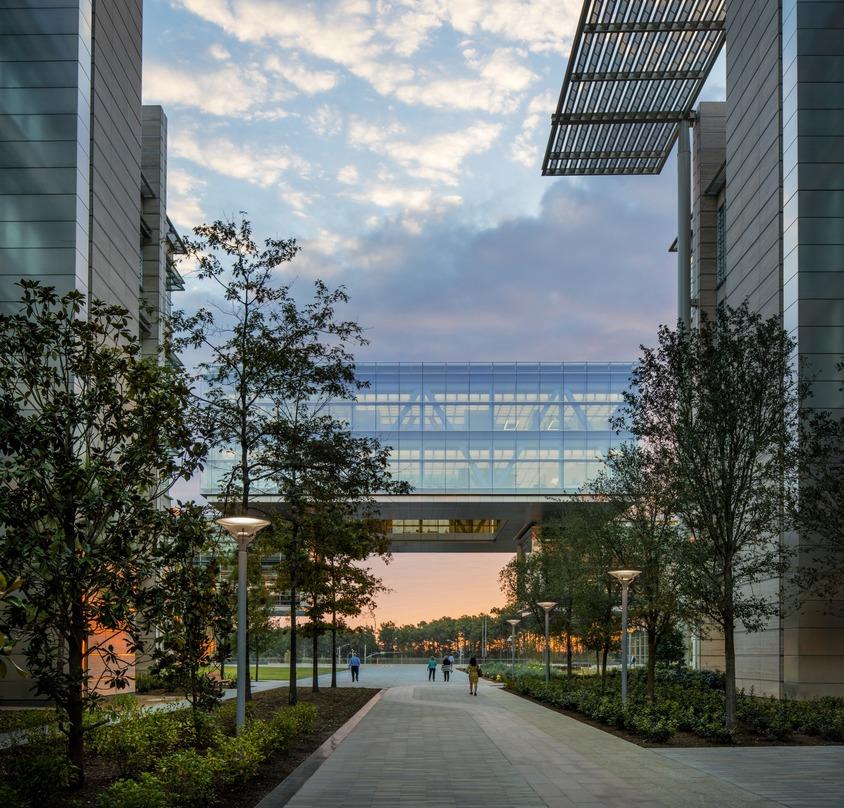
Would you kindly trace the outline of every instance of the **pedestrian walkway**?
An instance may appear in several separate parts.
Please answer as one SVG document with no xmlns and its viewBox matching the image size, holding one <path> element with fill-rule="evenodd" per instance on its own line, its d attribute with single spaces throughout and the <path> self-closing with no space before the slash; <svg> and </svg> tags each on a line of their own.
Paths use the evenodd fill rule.
<svg viewBox="0 0 844 808">
<path fill-rule="evenodd" d="M 745 750 L 706 749 L 722 754 L 721 767 L 707 767 L 694 760 L 684 762 L 674 751 L 697 753 L 702 750 L 648 750 L 482 682 L 477 698 L 469 695 L 467 676 L 457 671 L 450 682 L 427 683 L 424 666 L 368 665 L 362 668 L 360 686 L 389 688 L 301 789 L 285 804 L 293 808 L 312 808 L 349 804 L 365 808 L 411 806 L 430 808 L 647 808 L 758 808 L 827 806 L 843 802 L 807 802 L 819 769 L 796 769 L 816 752 L 827 761 L 823 777 L 837 780 L 837 795 L 844 793 L 844 748 L 777 748 L 768 765 L 790 773 L 792 786 L 803 776 L 802 801 L 786 802 L 780 792 L 768 794 L 752 776 L 742 777 L 745 763 L 740 754 L 731 768 L 729 756 Z M 340 686 L 352 686 L 348 670 L 339 672 Z M 837 774 L 833 773 L 832 760 L 837 760 Z"/>
</svg>

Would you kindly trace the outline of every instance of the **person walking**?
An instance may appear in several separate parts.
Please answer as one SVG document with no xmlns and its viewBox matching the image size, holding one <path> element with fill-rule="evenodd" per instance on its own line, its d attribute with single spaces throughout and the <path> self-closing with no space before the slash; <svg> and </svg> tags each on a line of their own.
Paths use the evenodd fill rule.
<svg viewBox="0 0 844 808">
<path fill-rule="evenodd" d="M 478 664 L 476 657 L 471 657 L 467 668 L 467 672 L 469 679 L 469 694 L 477 696 L 478 683 L 481 672 L 480 666 Z"/>
<path fill-rule="evenodd" d="M 359 682 L 359 674 L 361 661 L 354 650 L 349 660 L 349 666 L 352 678 L 352 682 Z"/>
<path fill-rule="evenodd" d="M 435 657 L 432 654 L 429 659 L 427 664 L 428 676 L 428 681 L 435 681 L 436 677 L 437 661 Z"/>
<path fill-rule="evenodd" d="M 452 657 L 450 655 L 446 655 L 442 662 L 442 666 L 443 678 L 445 682 L 450 682 L 450 675 L 452 671 L 453 667 Z"/>
</svg>

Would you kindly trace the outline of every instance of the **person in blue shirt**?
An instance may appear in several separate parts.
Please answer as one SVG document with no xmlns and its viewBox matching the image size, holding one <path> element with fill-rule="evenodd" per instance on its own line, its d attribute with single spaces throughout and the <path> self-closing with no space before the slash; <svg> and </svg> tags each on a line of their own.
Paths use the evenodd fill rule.
<svg viewBox="0 0 844 808">
<path fill-rule="evenodd" d="M 351 671 L 352 678 L 352 682 L 359 681 L 359 673 L 361 661 L 354 650 L 349 660 L 349 667 Z"/>
</svg>

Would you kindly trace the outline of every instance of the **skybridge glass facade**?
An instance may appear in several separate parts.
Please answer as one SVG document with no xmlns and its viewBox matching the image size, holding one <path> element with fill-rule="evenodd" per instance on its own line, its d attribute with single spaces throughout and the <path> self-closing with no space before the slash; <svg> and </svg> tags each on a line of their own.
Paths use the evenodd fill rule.
<svg viewBox="0 0 844 808">
<path fill-rule="evenodd" d="M 376 363 L 358 365 L 358 377 L 370 385 L 359 392 L 357 402 L 332 402 L 331 414 L 348 422 L 356 434 L 376 436 L 383 445 L 392 447 L 393 475 L 412 484 L 415 493 L 546 493 L 577 491 L 598 470 L 600 459 L 623 438 L 611 431 L 610 418 L 617 412 L 631 372 L 631 363 Z"/>
<path fill-rule="evenodd" d="M 329 402 L 327 411 L 349 424 L 354 434 L 374 437 L 390 448 L 393 477 L 409 482 L 415 494 L 548 494 L 577 492 L 597 472 L 609 449 L 630 436 L 614 434 L 609 421 L 617 412 L 632 369 L 632 363 L 362 363 L 357 366 L 357 378 L 368 383 L 353 402 L 342 400 Z M 214 484 L 230 461 L 222 454 L 212 458 L 203 479 L 203 491 L 210 494 L 218 490 Z"/>
</svg>

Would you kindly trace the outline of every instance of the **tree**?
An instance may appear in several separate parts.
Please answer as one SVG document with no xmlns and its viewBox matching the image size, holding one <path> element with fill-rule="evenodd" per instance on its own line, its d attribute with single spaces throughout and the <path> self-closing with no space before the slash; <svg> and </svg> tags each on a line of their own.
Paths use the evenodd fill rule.
<svg viewBox="0 0 844 808">
<path fill-rule="evenodd" d="M 249 515 L 253 490 L 267 476 L 257 459 L 272 412 L 272 404 L 285 384 L 286 350 L 299 336 L 299 320 L 288 316 L 291 311 L 299 313 L 288 286 L 277 282 L 279 268 L 293 260 L 299 250 L 295 240 L 266 239 L 260 247 L 253 237 L 251 224 L 245 217 L 238 221 L 220 220 L 194 228 L 194 238 L 186 239 L 187 259 L 197 262 L 196 279 L 210 282 L 222 292 L 226 307 L 216 306 L 217 314 L 204 307 L 190 315 L 182 311 L 174 312 L 170 322 L 176 349 L 194 349 L 200 353 L 196 377 L 203 387 L 198 403 L 204 433 L 211 443 L 231 447 L 236 459 L 231 468 L 219 479 L 223 511 Z M 317 296 L 331 296 L 318 284 Z M 247 676 L 247 699 L 252 696 Z"/>
<path fill-rule="evenodd" d="M 221 221 L 195 228 L 196 239 L 189 241 L 188 254 L 199 263 L 198 278 L 213 281 L 221 289 L 229 309 L 217 317 L 207 308 L 189 316 L 179 312 L 172 318 L 178 347 L 190 347 L 211 355 L 197 366 L 206 388 L 201 401 L 207 434 L 217 443 L 233 447 L 236 462 L 220 481 L 225 510 L 233 502 L 240 513 L 249 513 L 252 490 L 259 485 L 283 496 L 290 529 L 284 532 L 288 567 L 286 576 L 291 587 L 291 703 L 296 701 L 296 612 L 299 577 L 297 563 L 303 559 L 299 542 L 304 500 L 298 480 L 302 477 L 303 452 L 315 430 L 326 435 L 327 423 L 316 421 L 318 409 L 331 398 L 351 398 L 356 387 L 350 346 L 366 344 L 359 325 L 335 318 L 336 307 L 349 299 L 343 287 L 333 290 L 316 280 L 311 301 L 301 305 L 292 297 L 289 286 L 276 283 L 278 267 L 293 260 L 299 249 L 294 240 L 265 239 L 263 248 L 254 241 L 250 222 L 243 218 L 240 223 Z"/>
<path fill-rule="evenodd" d="M 581 559 L 580 585 L 575 591 L 575 604 L 574 613 L 575 629 L 587 649 L 594 651 L 601 670 L 602 689 L 606 683 L 607 664 L 609 653 L 619 647 L 620 621 L 616 609 L 620 599 L 618 585 L 608 572 L 616 566 L 620 526 L 614 518 L 614 511 L 604 512 L 594 508 L 584 508 L 569 518 L 566 528 L 570 537 L 571 546 Z"/>
<path fill-rule="evenodd" d="M 298 321 L 291 322 L 287 316 L 290 310 L 297 311 L 288 285 L 278 285 L 278 268 L 294 259 L 299 250 L 295 240 L 266 239 L 261 248 L 253 238 L 251 223 L 242 217 L 239 223 L 221 220 L 194 228 L 195 238 L 186 239 L 187 258 L 198 263 L 196 279 L 212 281 L 222 293 L 227 309 L 218 306 L 218 315 L 203 307 L 190 316 L 182 311 L 174 312 L 171 322 L 176 348 L 193 348 L 208 358 L 197 363 L 198 379 L 204 386 L 200 401 L 205 430 L 210 439 L 235 449 L 235 463 L 219 482 L 225 503 L 236 503 L 244 514 L 248 513 L 253 486 L 266 476 L 256 457 L 266 435 L 266 426 L 272 417 L 272 403 L 286 383 L 285 353 L 291 342 L 296 340 Z"/>
<path fill-rule="evenodd" d="M 760 630 L 779 609 L 779 603 L 754 588 L 763 581 L 782 575 L 788 562 L 780 537 L 788 527 L 789 500 L 793 495 L 792 469 L 800 398 L 790 357 L 795 347 L 777 318 L 764 319 L 744 305 L 736 309 L 720 305 L 714 320 L 704 319 L 697 330 L 660 328 L 657 348 L 645 349 L 634 371 L 624 408 L 616 423 L 651 448 L 662 466 L 658 475 L 672 481 L 677 511 L 690 538 L 684 545 L 683 593 L 693 613 L 710 620 L 723 631 L 725 643 L 726 695 L 726 725 L 735 725 L 736 685 L 734 631 L 740 623 L 749 631 Z"/>
<path fill-rule="evenodd" d="M 375 549 L 368 535 L 355 535 L 346 535 L 347 541 L 336 541 L 332 543 L 326 557 L 327 587 L 326 610 L 330 618 L 331 648 L 331 687 L 337 688 L 337 632 L 347 628 L 346 619 L 359 616 L 364 610 L 374 608 L 376 595 L 386 590 L 380 578 L 372 573 L 371 569 L 364 567 L 359 563 Z"/>
<path fill-rule="evenodd" d="M 13 612 L 11 629 L 19 635 L 35 691 L 50 698 L 59 709 L 78 783 L 83 781 L 83 712 L 97 697 L 96 684 L 118 689 L 127 686 L 130 663 L 122 653 L 140 650 L 142 640 L 138 606 L 145 582 L 153 575 L 164 515 L 156 503 L 178 477 L 189 478 L 199 465 L 205 448 L 195 441 L 189 420 L 190 390 L 180 371 L 143 355 L 126 310 L 94 299 L 87 306 L 84 295 L 75 291 L 62 296 L 36 282 L 23 281 L 19 312 L 0 316 L 0 482 L 0 569 L 21 582 L 20 592 L 27 608 Z M 91 682 L 89 663 L 98 658 L 105 670 L 98 682 Z"/>
<path fill-rule="evenodd" d="M 381 447 L 375 439 L 353 437 L 346 424 L 323 412 L 326 402 L 333 397 L 348 398 L 352 396 L 353 367 L 344 352 L 331 350 L 330 362 L 325 362 L 322 351 L 311 354 L 303 352 L 298 385 L 292 389 L 270 430 L 272 434 L 262 461 L 273 470 L 273 479 L 284 502 L 284 522 L 279 587 L 289 590 L 292 605 L 290 625 L 291 703 L 297 699 L 295 682 L 297 625 L 295 605 L 302 588 L 313 573 L 317 556 L 321 559 L 335 583 L 335 589 L 328 588 L 331 606 L 338 613 L 337 571 L 374 553 L 387 554 L 388 545 L 378 522 L 371 517 L 374 493 L 404 493 L 410 489 L 405 483 L 393 481 L 388 469 L 389 449 Z"/>
<path fill-rule="evenodd" d="M 218 662 L 228 649 L 219 645 L 215 638 L 228 636 L 232 633 L 231 585 L 221 577 L 218 556 L 219 548 L 213 545 L 208 509 L 189 502 L 168 515 L 164 528 L 164 544 L 160 567 L 154 583 L 144 594 L 151 627 L 156 633 L 155 647 L 152 655 L 156 670 L 184 693 L 190 704 L 195 725 L 199 722 L 198 713 L 216 705 L 222 693 L 220 685 L 203 670 Z"/>
<path fill-rule="evenodd" d="M 636 580 L 630 622 L 642 628 L 646 635 L 648 648 L 647 693 L 653 701 L 655 689 L 655 666 L 662 644 L 671 638 L 677 625 L 687 614 L 679 594 L 686 572 L 682 560 L 684 556 L 685 534 L 678 521 L 672 480 L 663 476 L 668 467 L 647 445 L 625 444 L 610 453 L 605 468 L 589 486 L 595 496 L 612 506 L 607 516 L 616 522 L 616 529 L 609 533 L 617 542 L 613 549 L 615 567 L 640 570 L 641 574 Z"/>
</svg>

